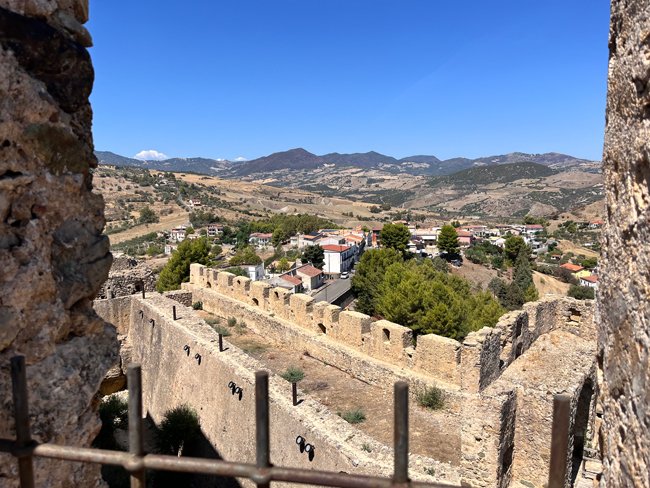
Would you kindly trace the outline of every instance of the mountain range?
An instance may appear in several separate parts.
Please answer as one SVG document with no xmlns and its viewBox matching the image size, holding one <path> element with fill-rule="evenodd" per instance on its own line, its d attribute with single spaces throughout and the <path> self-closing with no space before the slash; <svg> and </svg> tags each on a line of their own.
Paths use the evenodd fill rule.
<svg viewBox="0 0 650 488">
<path fill-rule="evenodd" d="M 440 176 L 452 174 L 465 169 L 522 162 L 537 163 L 559 171 L 574 169 L 598 173 L 600 163 L 558 153 L 529 154 L 517 152 L 501 155 L 471 159 L 462 157 L 442 160 L 434 156 L 424 155 L 416 155 L 398 159 L 372 151 L 364 153 L 343 154 L 334 152 L 320 156 L 301 148 L 296 148 L 243 162 L 236 162 L 198 157 L 190 158 L 174 158 L 158 161 L 144 161 L 119 155 L 108 151 L 95 151 L 100 164 L 137 167 L 176 172 L 190 172 L 225 177 L 263 177 L 273 175 L 274 172 L 290 170 L 312 170 L 334 166 L 377 170 L 394 174 L 406 174 L 426 176 Z"/>
</svg>

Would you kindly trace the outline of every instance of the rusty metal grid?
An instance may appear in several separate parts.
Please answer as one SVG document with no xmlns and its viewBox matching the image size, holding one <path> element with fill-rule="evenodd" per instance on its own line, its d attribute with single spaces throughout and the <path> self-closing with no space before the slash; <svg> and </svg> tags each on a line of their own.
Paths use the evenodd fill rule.
<svg viewBox="0 0 650 488">
<path fill-rule="evenodd" d="M 273 466 L 270 459 L 268 371 L 255 372 L 256 434 L 256 464 L 241 463 L 210 459 L 148 454 L 144 452 L 143 439 L 141 369 L 139 365 L 129 365 L 127 373 L 129 396 L 128 410 L 129 452 L 58 445 L 49 443 L 39 444 L 31 438 L 29 415 L 25 357 L 20 355 L 11 358 L 11 369 L 16 439 L 0 439 L 0 452 L 7 452 L 17 458 L 21 488 L 34 488 L 33 457 L 40 457 L 71 461 L 121 466 L 129 472 L 131 488 L 145 488 L 145 474 L 147 469 L 233 477 L 250 479 L 261 488 L 267 488 L 274 481 L 348 488 L 389 488 L 406 487 L 453 488 L 448 484 L 411 481 L 408 476 L 408 384 L 402 381 L 396 382 L 394 388 L 394 469 L 392 478 L 388 478 L 285 467 Z M 570 416 L 570 397 L 558 394 L 554 400 L 553 428 L 548 488 L 564 488 L 567 479 L 568 439 Z"/>
</svg>

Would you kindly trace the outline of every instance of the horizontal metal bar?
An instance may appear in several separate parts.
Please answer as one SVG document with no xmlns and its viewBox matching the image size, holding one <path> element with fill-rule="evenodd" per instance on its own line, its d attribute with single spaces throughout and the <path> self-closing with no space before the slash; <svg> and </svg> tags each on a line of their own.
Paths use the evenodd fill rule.
<svg viewBox="0 0 650 488">
<path fill-rule="evenodd" d="M 254 479 L 267 478 L 273 481 L 279 481 L 347 488 L 390 488 L 401 487 L 424 488 L 455 488 L 454 485 L 422 482 L 395 483 L 389 478 L 282 467 L 257 468 L 254 464 L 237 463 L 218 460 L 148 454 L 140 458 L 126 452 L 68 446 L 45 443 L 21 448 L 26 452 L 35 456 L 70 461 L 95 463 L 113 465 L 119 465 L 132 472 L 143 468 L 148 469 Z M 14 453 L 18 447 L 15 441 L 0 438 L 0 451 Z"/>
</svg>

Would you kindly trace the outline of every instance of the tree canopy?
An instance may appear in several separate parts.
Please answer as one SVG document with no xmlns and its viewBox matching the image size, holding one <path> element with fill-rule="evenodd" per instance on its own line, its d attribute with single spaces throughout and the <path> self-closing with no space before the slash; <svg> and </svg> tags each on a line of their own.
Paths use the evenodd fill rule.
<svg viewBox="0 0 650 488">
<path fill-rule="evenodd" d="M 441 230 L 438 236 L 437 242 L 437 246 L 440 251 L 444 253 L 451 254 L 459 254 L 460 246 L 456 229 L 451 225 L 444 225 Z"/>
<path fill-rule="evenodd" d="M 380 249 L 371 249 L 364 252 L 356 268 L 356 272 L 352 280 L 352 290 L 357 299 L 356 306 L 356 310 L 371 315 L 375 314 L 376 306 L 376 301 L 379 295 L 379 286 L 383 280 L 385 271 L 391 264 L 402 261 L 402 254 L 391 248 L 384 248 Z"/>
<path fill-rule="evenodd" d="M 416 334 L 434 333 L 461 340 L 471 331 L 479 329 L 484 326 L 493 326 L 504 311 L 497 301 L 487 292 L 473 293 L 468 282 L 462 278 L 440 271 L 431 260 L 404 260 L 401 253 L 392 248 L 374 250 L 369 250 L 364 253 L 357 267 L 357 271 L 352 281 L 352 288 L 357 298 L 356 307 L 358 311 L 372 315 L 378 315 L 394 322 L 412 328 Z"/>
<path fill-rule="evenodd" d="M 140 215 L 138 221 L 139 224 L 155 223 L 159 222 L 159 218 L 157 214 L 148 206 L 144 206 L 140 211 Z"/>
<path fill-rule="evenodd" d="M 514 264 L 516 260 L 522 249 L 526 249 L 526 251 L 529 255 L 530 252 L 526 243 L 524 239 L 520 236 L 511 236 L 506 239 L 504 247 L 504 253 L 506 258 L 510 263 Z"/>
<path fill-rule="evenodd" d="M 404 254 L 407 252 L 407 248 L 411 235 L 408 227 L 403 224 L 395 224 L 389 223 L 384 225 L 380 233 L 380 242 L 383 247 L 394 249 Z"/>
<path fill-rule="evenodd" d="M 234 256 L 230 259 L 229 263 L 231 266 L 248 265 L 257 265 L 262 263 L 262 259 L 257 255 L 252 247 L 248 246 L 242 248 L 238 250 Z"/>
<path fill-rule="evenodd" d="M 313 245 L 311 246 L 307 246 L 304 251 L 301 258 L 303 262 L 309 262 L 315 267 L 321 270 L 324 264 L 324 252 L 323 248 L 319 245 Z"/>
<path fill-rule="evenodd" d="M 189 280 L 190 268 L 190 263 L 199 263 L 208 266 L 212 264 L 212 256 L 210 252 L 210 246 L 205 237 L 193 240 L 185 240 L 181 242 L 176 250 L 160 273 L 156 287 L 159 292 L 178 289 L 180 284 Z"/>
</svg>

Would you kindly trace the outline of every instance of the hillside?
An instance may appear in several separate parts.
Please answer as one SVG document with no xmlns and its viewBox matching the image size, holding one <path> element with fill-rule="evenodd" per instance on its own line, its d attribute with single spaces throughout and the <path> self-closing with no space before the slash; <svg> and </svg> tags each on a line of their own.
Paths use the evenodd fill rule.
<svg viewBox="0 0 650 488">
<path fill-rule="evenodd" d="M 463 186 L 467 185 L 471 186 L 482 185 L 488 183 L 507 183 L 524 179 L 534 179 L 547 177 L 558 173 L 559 172 L 541 164 L 530 162 L 520 162 L 516 163 L 501 164 L 488 166 L 475 167 L 459 171 L 450 175 L 434 177 L 430 181 L 430 185 L 434 187 L 444 185 Z"/>
<path fill-rule="evenodd" d="M 129 166 L 168 171 L 189 172 L 227 177 L 243 177 L 255 179 L 276 177 L 278 172 L 289 170 L 314 170 L 328 166 L 332 172 L 345 168 L 356 168 L 380 171 L 387 175 L 402 174 L 417 176 L 435 176 L 448 175 L 465 169 L 523 162 L 532 162 L 560 170 L 574 169 L 596 173 L 600 172 L 600 163 L 558 153 L 531 154 L 516 152 L 503 155 L 483 157 L 472 159 L 460 157 L 443 160 L 431 155 L 416 155 L 399 159 L 373 151 L 349 154 L 334 152 L 319 156 L 300 147 L 286 151 L 278 152 L 249 161 L 239 163 L 200 157 L 188 158 L 175 158 L 159 161 L 143 161 L 126 157 L 107 151 L 96 151 L 100 164 L 111 164 L 121 166 Z"/>
</svg>

